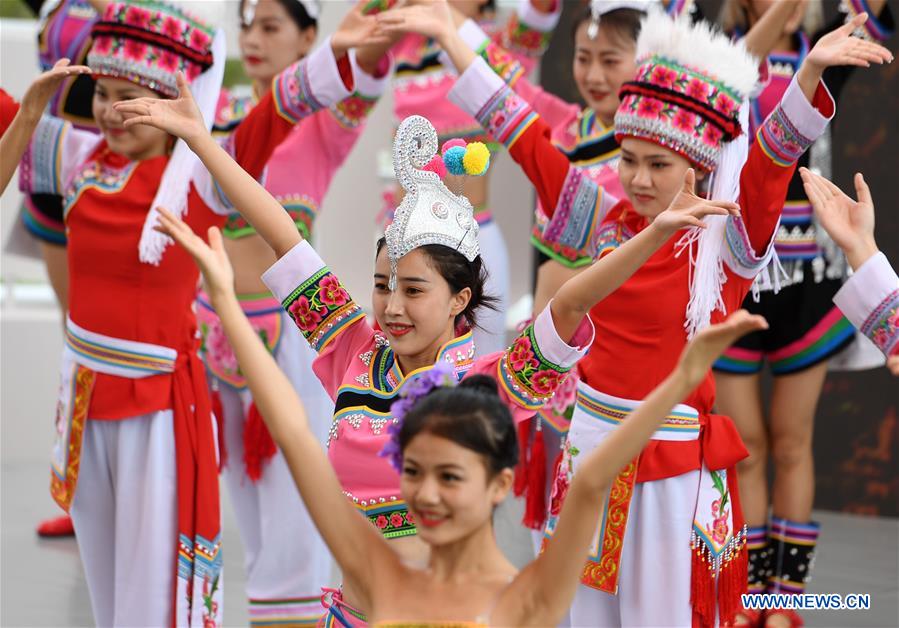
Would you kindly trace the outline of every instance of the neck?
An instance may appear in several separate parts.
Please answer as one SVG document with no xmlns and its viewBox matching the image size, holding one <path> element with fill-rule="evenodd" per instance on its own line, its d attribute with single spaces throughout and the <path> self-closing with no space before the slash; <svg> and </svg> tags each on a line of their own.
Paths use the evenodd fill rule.
<svg viewBox="0 0 899 628">
<path fill-rule="evenodd" d="M 470 582 L 472 574 L 480 574 L 498 571 L 507 571 L 514 573 L 515 569 L 497 546 L 492 527 L 489 521 L 470 535 L 454 543 L 430 547 L 429 569 L 435 579 L 446 582 L 461 581 Z"/>
<path fill-rule="evenodd" d="M 426 350 L 416 354 L 401 355 L 397 354 L 397 359 L 404 375 L 416 370 L 425 367 L 432 367 L 437 359 L 440 348 L 455 338 L 454 328 L 451 324 L 448 330 L 440 337 Z"/>
<path fill-rule="evenodd" d="M 253 80 L 252 85 L 253 92 L 256 98 L 260 99 L 266 95 L 270 91 L 271 87 L 272 79 L 264 80 Z"/>
</svg>

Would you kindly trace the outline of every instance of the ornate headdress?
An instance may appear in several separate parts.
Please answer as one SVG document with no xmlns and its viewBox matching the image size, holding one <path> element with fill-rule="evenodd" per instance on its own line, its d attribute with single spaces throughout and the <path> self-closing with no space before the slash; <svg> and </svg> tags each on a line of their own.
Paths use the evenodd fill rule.
<svg viewBox="0 0 899 628">
<path fill-rule="evenodd" d="M 587 30 L 587 34 L 590 39 L 594 39 L 598 36 L 601 17 L 610 12 L 621 9 L 629 9 L 644 12 L 648 11 L 652 5 L 657 4 L 658 0 L 590 0 L 591 21 Z"/>
<path fill-rule="evenodd" d="M 225 40 L 224 33 L 191 16 L 176 6 L 155 0 L 129 0 L 108 5 L 101 20 L 92 29 L 93 43 L 86 60 L 96 75 L 128 80 L 153 90 L 164 97 L 178 97 L 176 73 L 182 71 L 190 84 L 192 93 L 209 129 L 213 121 L 224 71 L 225 55 Z M 157 265 L 171 239 L 155 230 L 158 219 L 157 206 L 165 207 L 180 217 L 186 209 L 189 187 L 198 159 L 180 139 L 176 144 L 145 222 L 139 246 L 141 261 Z"/>
<path fill-rule="evenodd" d="M 394 143 L 394 168 L 398 179 L 406 193 L 395 213 L 394 221 L 388 226 L 385 233 L 388 256 L 391 264 L 390 289 L 396 287 L 396 268 L 400 259 L 414 249 L 427 244 L 439 244 L 458 251 L 470 262 L 479 255 L 478 233 L 479 227 L 473 215 L 473 207 L 466 197 L 452 193 L 441 180 L 441 165 L 437 156 L 438 140 L 436 130 L 428 120 L 420 116 L 410 116 L 400 124 Z M 452 174 L 482 174 L 489 162 L 489 152 L 486 163 L 481 158 L 473 173 L 466 163 L 463 167 L 461 161 L 481 156 L 455 145 L 444 149 L 443 162 Z M 473 144 L 468 149 L 484 147 Z M 455 168 L 464 167 L 462 171 Z"/>
</svg>

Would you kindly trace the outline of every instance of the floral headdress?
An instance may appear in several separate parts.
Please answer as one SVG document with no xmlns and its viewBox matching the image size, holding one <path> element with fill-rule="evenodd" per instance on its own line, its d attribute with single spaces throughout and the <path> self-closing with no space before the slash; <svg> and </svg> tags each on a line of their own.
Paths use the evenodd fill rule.
<svg viewBox="0 0 899 628">
<path fill-rule="evenodd" d="M 378 455 L 388 458 L 390 463 L 398 473 L 402 474 L 402 453 L 399 438 L 405 416 L 420 400 L 437 388 L 446 387 L 454 387 L 458 381 L 452 362 L 440 361 L 432 367 L 404 383 L 398 399 L 391 404 L 391 412 L 393 420 L 388 427 L 389 439 Z"/>
</svg>

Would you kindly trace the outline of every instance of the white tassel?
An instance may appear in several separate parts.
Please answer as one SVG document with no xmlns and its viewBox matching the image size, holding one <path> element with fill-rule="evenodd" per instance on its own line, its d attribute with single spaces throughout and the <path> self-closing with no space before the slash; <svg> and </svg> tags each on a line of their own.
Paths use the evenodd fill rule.
<svg viewBox="0 0 899 628">
<path fill-rule="evenodd" d="M 160 263 L 165 249 L 174 242 L 170 237 L 155 230 L 159 219 L 158 207 L 164 207 L 179 218 L 185 215 L 192 176 L 200 164 L 199 158 L 191 151 L 184 141 L 179 139 L 176 143 L 163 175 L 156 195 L 152 203 L 143 227 L 139 247 L 139 258 L 141 262 L 156 265 Z M 191 85 L 191 91 L 204 118 L 207 129 L 211 128 L 214 119 L 223 77 L 226 57 L 226 45 L 224 32 L 217 28 L 212 45 L 213 64 L 209 69 L 198 76 Z"/>
</svg>

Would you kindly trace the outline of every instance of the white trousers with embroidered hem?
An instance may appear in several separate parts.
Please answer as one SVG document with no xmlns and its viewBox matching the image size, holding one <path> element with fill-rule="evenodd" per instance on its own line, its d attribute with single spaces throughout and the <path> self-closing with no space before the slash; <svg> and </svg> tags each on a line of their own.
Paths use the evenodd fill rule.
<svg viewBox="0 0 899 628">
<path fill-rule="evenodd" d="M 238 391 L 219 381 L 219 391 L 224 413 L 224 435 L 228 459 L 223 474 L 230 496 L 244 549 L 244 562 L 247 574 L 246 594 L 248 598 L 251 625 L 292 620 L 296 622 L 319 617 L 324 612 L 320 605 L 321 588 L 330 582 L 331 558 L 304 505 L 280 449 L 264 466 L 262 476 L 255 484 L 245 474 L 243 436 L 245 416 L 251 402 L 249 390 Z M 330 426 L 334 405 L 310 367 L 315 354 L 289 317 L 284 313 L 283 331 L 275 356 L 279 366 L 290 379 L 303 402 L 310 424 L 323 446 Z"/>
<path fill-rule="evenodd" d="M 78 482 L 70 511 L 83 564 L 96 625 L 101 627 L 114 626 L 169 626 L 172 620 L 178 535 L 177 530 L 177 487 L 173 415 L 169 409 L 122 420 L 87 420 L 84 428 Z"/>
<path fill-rule="evenodd" d="M 477 355 L 481 356 L 507 349 L 505 322 L 509 305 L 510 277 L 508 251 L 498 224 L 494 219 L 479 228 L 479 247 L 483 262 L 488 272 L 488 277 L 485 287 L 485 294 L 497 298 L 496 310 L 482 309 L 478 311 L 479 326 L 474 330 L 473 337 Z"/>
<path fill-rule="evenodd" d="M 688 627 L 692 625 L 692 608 L 690 603 L 691 561 L 690 539 L 701 471 L 696 470 L 672 478 L 635 484 L 622 551 L 618 595 L 614 596 L 579 584 L 570 614 L 571 626 L 591 626 Z"/>
</svg>

